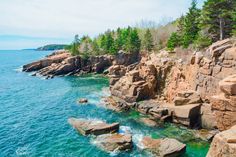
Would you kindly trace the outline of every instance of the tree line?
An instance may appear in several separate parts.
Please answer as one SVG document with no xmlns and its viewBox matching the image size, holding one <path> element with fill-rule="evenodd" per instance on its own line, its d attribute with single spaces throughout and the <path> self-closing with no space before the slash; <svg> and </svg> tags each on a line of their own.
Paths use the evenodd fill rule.
<svg viewBox="0 0 236 157">
<path fill-rule="evenodd" d="M 176 47 L 180 47 L 187 48 L 191 47 L 200 49 L 204 48 L 208 46 L 212 43 L 216 41 L 224 39 L 236 34 L 236 0 L 206 0 L 203 5 L 202 9 L 197 8 L 197 0 L 192 0 L 191 6 L 186 14 L 181 16 L 180 18 L 175 21 L 164 26 L 160 26 L 159 28 L 137 28 L 135 27 L 119 28 L 115 30 L 108 30 L 94 38 L 90 38 L 89 36 L 84 36 L 80 38 L 76 35 L 72 44 L 66 47 L 67 50 L 68 48 L 73 55 L 80 55 L 85 58 L 86 58 L 92 55 L 97 55 L 110 54 L 114 55 L 121 50 L 127 53 L 137 53 L 141 51 L 149 52 L 153 51 L 157 51 L 166 47 L 172 51 Z"/>
<path fill-rule="evenodd" d="M 209 0 L 205 1 L 202 9 L 201 10 L 197 8 L 197 1 L 193 0 L 187 14 L 185 16 L 181 16 L 177 21 L 177 25 L 178 29 L 177 31 L 172 33 L 167 43 L 168 49 L 172 50 L 176 47 L 183 46 L 181 47 L 188 48 L 191 44 L 196 48 L 203 48 L 209 46 L 213 42 L 227 38 L 231 37 L 231 36 L 236 34 L 236 0 Z"/>
<path fill-rule="evenodd" d="M 79 37 L 78 35 L 75 35 L 74 40 L 72 44 L 66 47 L 66 49 L 70 50 L 73 56 L 74 55 L 80 55 L 86 58 L 87 57 L 91 55 L 97 55 L 110 54 L 114 55 L 120 51 L 121 50 L 125 51 L 127 53 L 137 53 L 142 49 L 147 51 L 151 51 L 154 47 L 153 42 L 153 37 L 149 29 L 146 30 L 143 39 L 141 39 L 139 35 L 139 30 L 136 28 L 129 27 L 125 28 L 119 28 L 115 30 L 108 30 L 104 33 L 93 39 L 88 36 L 84 36 L 80 38 Z"/>
</svg>

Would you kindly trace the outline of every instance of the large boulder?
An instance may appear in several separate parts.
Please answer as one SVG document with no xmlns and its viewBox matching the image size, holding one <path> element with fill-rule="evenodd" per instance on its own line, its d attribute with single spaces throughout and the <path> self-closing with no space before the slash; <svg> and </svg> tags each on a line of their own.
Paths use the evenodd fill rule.
<svg viewBox="0 0 236 157">
<path fill-rule="evenodd" d="M 121 99 L 117 97 L 111 96 L 109 97 L 108 97 L 104 99 L 104 103 L 106 107 L 107 108 L 111 110 L 119 112 L 124 111 L 129 111 L 130 109 L 130 105 L 129 107 L 128 103 Z"/>
<path fill-rule="evenodd" d="M 222 93 L 211 98 L 212 109 L 214 112 L 216 116 L 216 120 L 218 129 L 222 131 L 228 129 L 233 126 L 236 125 L 236 84 L 236 76 L 234 75 L 232 75 L 219 82 L 219 85 Z"/>
<path fill-rule="evenodd" d="M 186 145 L 174 139 L 167 138 L 161 139 L 153 139 L 149 137 L 144 137 L 141 142 L 141 144 L 144 149 L 149 151 L 154 155 L 158 157 L 177 157 L 185 153 L 186 149 Z"/>
<path fill-rule="evenodd" d="M 215 113 L 212 110 L 212 104 L 204 103 L 201 106 L 201 112 L 200 110 L 201 118 L 201 127 L 205 129 L 215 129 L 217 128 L 216 117 Z"/>
<path fill-rule="evenodd" d="M 193 132 L 195 135 L 195 137 L 200 138 L 200 139 L 206 141 L 210 141 L 208 142 L 212 141 L 213 137 L 218 133 L 219 133 L 219 130 L 210 130 L 203 129 L 199 130 L 193 130 Z"/>
<path fill-rule="evenodd" d="M 170 110 L 168 111 L 172 112 L 173 118 L 173 122 L 176 123 L 184 125 L 192 128 L 195 127 L 199 127 L 200 123 L 200 112 L 201 104 L 189 104 L 191 105 L 177 106 L 171 105 L 165 106 Z"/>
<path fill-rule="evenodd" d="M 89 120 L 83 119 L 69 118 L 68 120 L 69 124 L 70 124 L 78 131 L 83 135 L 90 135 L 88 134 L 98 135 L 110 133 L 114 133 L 118 132 L 119 128 L 119 123 L 116 123 L 108 124 L 104 122 L 95 120 Z"/>
<path fill-rule="evenodd" d="M 215 136 L 211 144 L 209 151 L 207 155 L 207 157 L 236 157 L 236 125 L 234 126 L 228 130 L 221 132 Z"/>
<path fill-rule="evenodd" d="M 126 151 L 131 150 L 133 145 L 132 144 L 132 136 L 129 134 L 105 134 L 103 135 L 97 136 L 95 140 L 95 144 L 99 147 L 100 147 L 104 150 L 108 152 L 119 151 Z"/>
<path fill-rule="evenodd" d="M 177 97 L 175 97 L 174 102 L 175 105 L 178 106 L 190 104 L 194 104 L 201 103 L 202 101 L 199 94 L 195 91 L 191 90 L 186 90 L 188 91 L 182 91 L 178 93 Z"/>
<path fill-rule="evenodd" d="M 214 43 L 209 47 L 207 51 L 211 54 L 212 57 L 217 57 L 221 55 L 225 50 L 232 47 L 233 45 L 233 43 L 231 39 L 224 39 L 226 40 L 222 40 Z"/>
<path fill-rule="evenodd" d="M 236 74 L 234 75 L 232 75 L 226 78 L 219 82 L 219 86 L 222 92 L 223 92 L 228 95 L 236 95 Z"/>
</svg>

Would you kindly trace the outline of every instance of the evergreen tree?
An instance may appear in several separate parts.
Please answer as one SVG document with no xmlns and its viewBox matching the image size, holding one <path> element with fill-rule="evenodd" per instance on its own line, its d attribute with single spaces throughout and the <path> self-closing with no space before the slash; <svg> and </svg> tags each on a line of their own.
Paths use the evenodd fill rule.
<svg viewBox="0 0 236 157">
<path fill-rule="evenodd" d="M 100 41 L 100 47 L 104 50 L 105 50 L 106 44 L 106 36 L 104 35 L 102 35 Z"/>
<path fill-rule="evenodd" d="M 79 55 L 79 50 L 78 49 L 80 44 L 80 40 L 78 35 L 75 35 L 74 40 L 72 44 L 71 50 L 71 54 L 74 55 L 72 56 Z"/>
<path fill-rule="evenodd" d="M 193 43 L 197 36 L 199 29 L 200 31 L 199 26 L 198 18 L 200 15 L 199 11 L 201 10 L 197 9 L 197 4 L 196 0 L 193 0 L 190 7 L 188 12 L 184 19 L 183 32 L 181 33 L 182 35 L 182 45 L 186 48 L 192 43 Z"/>
<path fill-rule="evenodd" d="M 232 11 L 233 25 L 232 35 L 236 36 L 236 4 L 234 4 L 235 6 L 234 5 L 234 10 Z"/>
<path fill-rule="evenodd" d="M 172 51 L 172 49 L 173 51 L 175 47 L 180 46 L 180 41 L 181 43 L 180 38 L 180 37 L 177 32 L 173 32 L 175 33 L 172 33 L 167 43 L 167 48 Z"/>
<path fill-rule="evenodd" d="M 184 28 L 184 22 L 185 18 L 184 15 L 180 15 L 182 16 L 178 19 L 177 24 L 178 29 L 177 32 L 181 35 L 182 32 L 183 34 Z"/>
<path fill-rule="evenodd" d="M 122 36 L 122 31 L 119 27 L 117 30 L 117 34 L 116 32 L 117 36 L 115 40 L 115 50 L 117 51 L 121 50 L 123 45 Z"/>
<path fill-rule="evenodd" d="M 114 44 L 114 39 L 112 35 L 112 32 L 108 31 L 106 34 L 106 42 L 105 51 L 108 53 L 114 54 L 115 53 Z"/>
<path fill-rule="evenodd" d="M 202 11 L 201 17 L 201 21 L 200 25 L 202 29 L 207 29 L 210 36 L 213 41 L 221 40 L 229 37 L 232 33 L 233 28 L 235 25 L 234 21 L 234 17 L 236 5 L 236 1 L 234 0 L 207 0 L 204 4 Z"/>
<path fill-rule="evenodd" d="M 131 29 L 131 28 L 127 31 L 130 31 L 129 36 L 128 34 L 127 40 L 125 46 L 125 50 L 130 53 L 138 53 L 140 50 L 141 42 L 139 38 L 138 33 L 136 27 L 135 29 Z"/>
<path fill-rule="evenodd" d="M 144 35 L 143 46 L 143 47 L 146 51 L 150 51 L 153 50 L 154 44 L 153 43 L 153 39 L 150 29 L 147 29 Z"/>
<path fill-rule="evenodd" d="M 103 49 L 104 53 L 108 53 L 115 54 L 116 52 L 115 46 L 115 42 L 112 34 L 113 34 L 112 32 L 108 30 L 101 38 L 101 48 Z"/>
<path fill-rule="evenodd" d="M 126 45 L 128 41 L 128 39 L 130 35 L 132 29 L 130 26 L 126 29 L 123 29 L 121 32 L 121 37 L 122 45 L 122 49 L 125 49 Z"/>
<path fill-rule="evenodd" d="M 100 51 L 99 46 L 96 39 L 95 38 L 92 42 L 91 47 L 92 45 L 92 50 L 94 55 L 100 55 Z"/>
</svg>

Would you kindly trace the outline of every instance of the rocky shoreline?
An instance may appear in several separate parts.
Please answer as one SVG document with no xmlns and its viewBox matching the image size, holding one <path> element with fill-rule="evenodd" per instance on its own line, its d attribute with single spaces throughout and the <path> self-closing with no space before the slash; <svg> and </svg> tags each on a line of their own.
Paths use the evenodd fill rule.
<svg viewBox="0 0 236 157">
<path fill-rule="evenodd" d="M 50 55 L 43 59 L 23 66 L 23 71 L 28 72 L 36 72 L 32 75 L 40 75 L 51 79 L 55 76 L 78 75 L 89 73 L 102 73 L 106 75 L 110 78 L 110 86 L 111 96 L 105 99 L 104 102 L 108 108 L 117 111 L 122 111 L 135 110 L 146 115 L 152 120 L 158 122 L 170 122 L 186 126 L 187 127 L 197 129 L 207 129 L 209 137 L 206 138 L 211 140 L 218 130 L 223 131 L 216 135 L 209 150 L 208 157 L 221 156 L 233 156 L 236 152 L 236 140 L 235 136 L 236 114 L 236 43 L 235 39 L 226 39 L 213 44 L 206 50 L 193 53 L 187 62 L 170 55 L 165 51 L 155 54 L 127 54 L 120 51 L 117 56 L 105 55 L 84 59 L 79 56 L 71 56 L 69 52 L 65 51 L 58 51 Z M 108 131 L 102 138 L 98 137 L 99 145 L 106 150 L 124 150 L 133 148 L 128 144 L 132 143 L 130 135 L 121 136 L 116 130 L 114 135 L 107 135 Z M 164 143 L 179 143 L 174 141 L 163 142 L 162 140 L 154 141 L 146 138 L 152 145 L 146 149 L 157 152 L 159 156 L 172 156 L 167 154 L 163 154 L 161 148 L 166 147 Z M 177 146 L 176 149 L 183 153 L 185 148 Z M 111 147 L 105 147 L 112 142 L 114 142 Z M 224 146 L 228 148 L 224 151 L 220 151 Z M 119 143 L 123 143 L 122 147 Z M 232 134 L 229 139 L 229 134 Z M 105 143 L 100 141 L 106 141 Z"/>
</svg>

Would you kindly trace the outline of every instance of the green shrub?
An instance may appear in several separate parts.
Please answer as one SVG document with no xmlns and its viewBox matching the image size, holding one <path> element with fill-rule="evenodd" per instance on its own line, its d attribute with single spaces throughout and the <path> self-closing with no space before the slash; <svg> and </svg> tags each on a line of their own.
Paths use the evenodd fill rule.
<svg viewBox="0 0 236 157">
<path fill-rule="evenodd" d="M 179 46 L 180 44 L 181 38 L 180 40 L 181 37 L 175 32 L 173 33 L 172 33 L 167 43 L 167 46 L 168 50 L 173 51 L 175 47 Z"/>
<path fill-rule="evenodd" d="M 194 47 L 198 49 L 202 49 L 211 45 L 212 43 L 211 37 L 210 39 L 209 37 L 205 35 L 199 34 L 197 38 L 194 42 Z"/>
</svg>

